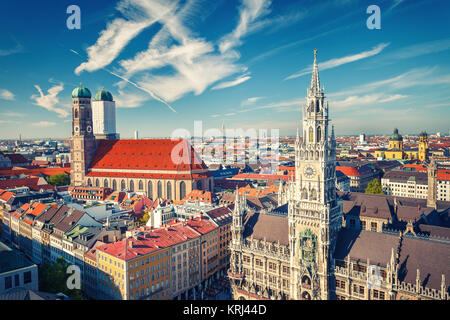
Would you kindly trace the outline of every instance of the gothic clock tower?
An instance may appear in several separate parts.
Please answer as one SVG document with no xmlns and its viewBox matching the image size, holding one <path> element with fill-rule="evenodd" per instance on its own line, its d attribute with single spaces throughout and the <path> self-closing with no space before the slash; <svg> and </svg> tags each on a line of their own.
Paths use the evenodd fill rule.
<svg viewBox="0 0 450 320">
<path fill-rule="evenodd" d="M 70 140 L 71 156 L 71 186 L 79 186 L 84 184 L 85 175 L 95 152 L 96 146 L 95 138 L 93 132 L 91 101 L 91 94 L 89 90 L 81 86 L 74 89 L 72 93 L 73 103 L 72 114 L 73 118 L 72 125 L 72 136 Z"/>
<path fill-rule="evenodd" d="M 291 298 L 296 299 L 330 299 L 331 272 L 334 267 L 333 253 L 338 233 L 342 225 L 342 207 L 336 196 L 335 177 L 335 148 L 334 129 L 328 137 L 329 122 L 328 113 L 328 105 L 325 101 L 324 89 L 320 87 L 317 59 L 317 50 L 314 50 L 314 62 L 311 85 L 307 92 L 306 104 L 303 108 L 303 139 L 302 143 L 298 133 L 295 147 L 296 157 L 296 179 L 289 187 L 288 214 L 289 226 L 291 277 Z"/>
</svg>

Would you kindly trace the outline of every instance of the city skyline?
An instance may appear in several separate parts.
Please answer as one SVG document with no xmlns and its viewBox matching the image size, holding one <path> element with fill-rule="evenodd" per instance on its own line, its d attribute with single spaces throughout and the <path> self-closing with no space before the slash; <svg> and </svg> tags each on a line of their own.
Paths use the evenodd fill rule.
<svg viewBox="0 0 450 320">
<path fill-rule="evenodd" d="M 368 1 L 345 0 L 316 4 L 310 1 L 243 1 L 236 5 L 225 1 L 211 3 L 204 1 L 147 1 L 129 0 L 112 3 L 101 1 L 90 3 L 81 0 L 81 30 L 68 30 L 66 24 L 68 3 L 29 4 L 28 23 L 24 26 L 17 17 L 21 3 L 3 5 L 2 21 L 8 28 L 0 32 L 5 40 L 0 50 L 0 135 L 4 139 L 29 138 L 68 138 L 71 133 L 71 91 L 81 82 L 94 94 L 103 87 L 112 93 L 117 106 L 117 130 L 123 138 L 133 137 L 135 129 L 143 137 L 168 137 L 177 127 L 192 131 L 195 120 L 202 120 L 205 128 L 221 128 L 223 120 L 227 128 L 280 129 L 280 136 L 295 136 L 296 127 L 300 127 L 301 111 L 312 68 L 312 50 L 317 47 L 320 75 L 330 107 L 330 113 L 337 135 L 378 134 L 390 135 L 396 126 L 401 133 L 440 132 L 447 136 L 450 101 L 447 90 L 450 83 L 449 62 L 450 39 L 444 17 L 446 4 L 435 1 L 380 1 L 381 17 L 381 30 L 369 30 L 366 26 Z"/>
</svg>

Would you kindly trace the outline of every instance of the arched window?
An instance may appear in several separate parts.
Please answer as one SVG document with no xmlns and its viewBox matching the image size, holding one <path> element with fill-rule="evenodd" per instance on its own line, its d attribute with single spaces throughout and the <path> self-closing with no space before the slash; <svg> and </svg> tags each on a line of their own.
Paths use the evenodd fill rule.
<svg viewBox="0 0 450 320">
<path fill-rule="evenodd" d="M 310 199 L 313 200 L 317 200 L 317 193 L 315 189 L 313 189 L 312 188 L 311 193 Z"/>
<path fill-rule="evenodd" d="M 99 180 L 100 179 L 96 179 L 95 182 L 95 186 L 98 187 L 99 187 L 99 183 L 100 185 Z"/>
<path fill-rule="evenodd" d="M 115 192 L 117 189 L 117 184 L 116 180 L 113 180 L 112 184 L 112 188 Z"/>
<path fill-rule="evenodd" d="M 302 192 L 301 193 L 301 198 L 303 199 L 307 199 L 307 192 L 306 188 L 303 188 Z"/>
<path fill-rule="evenodd" d="M 74 118 L 78 118 L 78 109 L 75 109 L 74 112 Z"/>
<path fill-rule="evenodd" d="M 166 198 L 168 199 L 172 199 L 172 191 L 171 182 L 167 182 L 167 189 Z"/>
<path fill-rule="evenodd" d="M 202 183 L 199 179 L 199 181 L 197 181 L 197 190 L 202 190 Z"/>
<path fill-rule="evenodd" d="M 129 186 L 130 191 L 133 192 L 134 190 L 134 182 L 135 181 L 131 180 Z"/>
<path fill-rule="evenodd" d="M 126 189 L 126 185 L 124 180 L 122 180 L 121 183 L 121 191 L 125 190 Z"/>
<path fill-rule="evenodd" d="M 108 183 L 107 179 L 104 179 L 104 187 L 107 188 L 108 188 Z"/>
<path fill-rule="evenodd" d="M 91 183 L 90 177 L 87 182 L 88 184 L 88 186 L 92 186 L 92 181 Z"/>
<path fill-rule="evenodd" d="M 309 130 L 309 141 L 310 143 L 314 142 L 313 131 L 312 127 L 310 127 Z"/>
<path fill-rule="evenodd" d="M 180 199 L 183 199 L 186 195 L 186 185 L 184 181 L 183 180 L 180 184 Z"/>
<path fill-rule="evenodd" d="M 162 198 L 162 185 L 161 181 L 158 181 L 157 186 L 157 196 L 158 198 Z"/>
<path fill-rule="evenodd" d="M 153 188 L 152 181 L 149 181 L 148 184 L 148 189 L 147 196 L 151 199 L 153 199 Z"/>
<path fill-rule="evenodd" d="M 318 127 L 317 128 L 317 132 L 316 137 L 317 135 L 317 141 L 319 142 L 321 139 L 321 130 L 320 126 Z"/>
<path fill-rule="evenodd" d="M 143 190 L 143 183 L 141 179 L 139 182 L 138 188 L 139 186 L 139 190 Z"/>
<path fill-rule="evenodd" d="M 209 180 L 209 191 L 212 192 L 213 192 L 212 184 L 212 180 Z"/>
</svg>

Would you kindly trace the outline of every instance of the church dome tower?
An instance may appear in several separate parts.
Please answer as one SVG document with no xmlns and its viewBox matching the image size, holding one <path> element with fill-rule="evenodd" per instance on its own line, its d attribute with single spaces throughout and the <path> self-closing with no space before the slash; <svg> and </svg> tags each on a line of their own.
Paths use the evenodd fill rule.
<svg viewBox="0 0 450 320">
<path fill-rule="evenodd" d="M 116 113 L 115 102 L 111 93 L 103 88 L 97 92 L 92 103 L 93 121 L 93 128 L 94 134 L 97 140 L 101 140 L 104 139 L 109 140 L 120 139 L 116 131 Z"/>
<path fill-rule="evenodd" d="M 72 109 L 72 136 L 70 140 L 71 164 L 71 186 L 79 186 L 84 184 L 84 179 L 89 165 L 94 155 L 96 148 L 95 138 L 93 132 L 91 100 L 91 94 L 89 90 L 81 85 L 72 91 L 73 108 Z"/>
</svg>

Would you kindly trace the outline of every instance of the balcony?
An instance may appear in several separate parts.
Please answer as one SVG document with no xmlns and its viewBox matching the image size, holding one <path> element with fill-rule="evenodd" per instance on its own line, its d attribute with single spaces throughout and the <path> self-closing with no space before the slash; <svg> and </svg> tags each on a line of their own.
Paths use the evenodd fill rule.
<svg viewBox="0 0 450 320">
<path fill-rule="evenodd" d="M 230 269 L 228 269 L 227 273 L 229 277 L 229 278 L 238 280 L 242 280 L 244 278 L 244 274 L 242 273 L 232 273 Z"/>
</svg>

